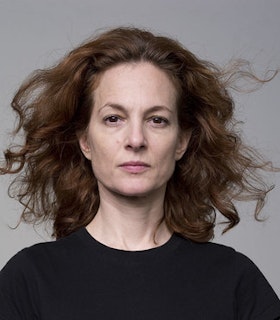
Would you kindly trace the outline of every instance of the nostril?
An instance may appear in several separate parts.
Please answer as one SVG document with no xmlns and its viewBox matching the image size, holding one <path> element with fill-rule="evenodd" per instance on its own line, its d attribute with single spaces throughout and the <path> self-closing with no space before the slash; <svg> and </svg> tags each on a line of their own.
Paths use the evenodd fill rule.
<svg viewBox="0 0 280 320">
<path fill-rule="evenodd" d="M 129 149 L 134 150 L 132 151 L 137 151 L 142 150 L 146 148 L 146 145 L 142 144 L 127 144 L 126 148 Z"/>
<path fill-rule="evenodd" d="M 140 150 L 144 149 L 146 147 L 147 143 L 144 131 L 142 126 L 132 125 L 131 123 L 131 126 L 129 134 L 127 136 L 127 142 L 126 144 L 127 148 L 132 149 L 137 151 Z"/>
</svg>

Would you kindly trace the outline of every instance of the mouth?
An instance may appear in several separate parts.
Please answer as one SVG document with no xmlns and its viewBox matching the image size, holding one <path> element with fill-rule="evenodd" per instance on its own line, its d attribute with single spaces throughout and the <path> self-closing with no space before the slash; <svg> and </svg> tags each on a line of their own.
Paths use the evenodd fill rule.
<svg viewBox="0 0 280 320">
<path fill-rule="evenodd" d="M 140 173 L 146 171 L 149 167 L 150 169 L 150 165 L 146 164 L 148 163 L 137 161 L 130 161 L 128 162 L 122 163 L 119 167 L 125 171 L 131 173 Z"/>
</svg>

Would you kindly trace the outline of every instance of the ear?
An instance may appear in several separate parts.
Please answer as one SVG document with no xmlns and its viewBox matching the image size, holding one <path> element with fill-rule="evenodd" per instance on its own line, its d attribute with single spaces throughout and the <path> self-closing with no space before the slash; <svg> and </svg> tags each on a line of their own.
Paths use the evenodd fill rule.
<svg viewBox="0 0 280 320">
<path fill-rule="evenodd" d="M 175 157 L 176 161 L 180 160 L 183 156 L 185 152 L 187 149 L 191 136 L 191 131 L 186 131 L 188 132 L 183 132 L 179 133 L 179 138 L 177 144 L 175 155 Z"/>
<path fill-rule="evenodd" d="M 91 160 L 91 151 L 90 146 L 88 142 L 87 134 L 86 132 L 78 136 L 78 140 L 79 142 L 80 148 L 85 157 L 89 160 Z"/>
</svg>

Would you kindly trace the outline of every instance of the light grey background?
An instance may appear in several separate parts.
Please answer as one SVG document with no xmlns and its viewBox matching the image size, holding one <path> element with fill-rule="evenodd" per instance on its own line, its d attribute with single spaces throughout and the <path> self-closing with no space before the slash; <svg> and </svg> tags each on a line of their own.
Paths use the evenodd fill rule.
<svg viewBox="0 0 280 320">
<path fill-rule="evenodd" d="M 48 66 L 56 61 L 68 50 L 93 34 L 97 29 L 122 25 L 131 25 L 145 27 L 179 39 L 186 46 L 201 57 L 222 65 L 233 57 L 242 57 L 252 61 L 256 70 L 260 75 L 269 68 L 280 68 L 280 43 L 279 39 L 280 25 L 280 1 L 275 0 L 150 0 L 40 0 L 0 0 L 0 107 L 1 112 L 0 145 L 2 151 L 9 142 L 8 133 L 14 125 L 14 117 L 9 106 L 12 95 L 25 77 L 34 69 Z M 254 221 L 250 212 L 251 204 L 240 205 L 242 223 L 223 237 L 219 236 L 221 229 L 217 228 L 215 241 L 229 245 L 246 254 L 256 263 L 268 279 L 280 297 L 280 211 L 280 174 L 267 174 L 268 180 L 277 185 L 270 195 L 263 214 L 268 217 L 266 223 L 258 223 Z M 254 94 L 237 96 L 237 107 L 238 117 L 245 122 L 243 127 L 245 138 L 279 166 L 280 164 L 279 127 L 280 113 L 279 102 L 280 76 Z M 34 230 L 32 226 L 22 225 L 14 231 L 7 226 L 16 224 L 21 207 L 7 196 L 8 177 L 0 177 L 0 269 L 6 261 L 20 249 L 40 241 L 50 240 L 49 231 L 41 227 Z"/>
</svg>

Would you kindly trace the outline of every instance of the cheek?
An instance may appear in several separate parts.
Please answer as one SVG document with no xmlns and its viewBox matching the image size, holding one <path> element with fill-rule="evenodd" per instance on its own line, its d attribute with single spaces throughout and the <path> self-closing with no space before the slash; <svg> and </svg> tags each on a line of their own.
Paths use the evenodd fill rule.
<svg viewBox="0 0 280 320">
<path fill-rule="evenodd" d="M 97 180 L 99 180 L 105 175 L 109 172 L 110 159 L 108 153 L 106 153 L 103 149 L 96 146 L 91 148 L 91 164 L 92 170 Z"/>
<path fill-rule="evenodd" d="M 158 168 L 161 175 L 170 177 L 173 173 L 175 167 L 176 161 L 176 156 L 174 143 L 172 144 L 168 144 L 168 143 L 163 147 L 159 149 L 159 147 L 156 152 L 157 156 Z"/>
<path fill-rule="evenodd" d="M 117 150 L 116 150 L 118 143 L 117 141 L 112 139 L 112 136 L 109 137 L 103 134 L 104 135 L 97 134 L 93 135 L 92 133 L 92 136 L 94 136 L 94 139 L 91 139 L 90 143 L 91 155 L 93 164 L 95 164 L 99 167 L 105 166 L 109 162 L 107 161 L 112 161 Z"/>
<path fill-rule="evenodd" d="M 156 141 L 155 142 L 154 147 L 156 151 L 157 149 L 156 153 L 160 155 L 160 157 L 165 159 L 166 161 L 167 159 L 170 160 L 175 159 L 177 147 L 177 135 L 173 135 L 175 136 L 167 137 L 162 137 Z"/>
</svg>

